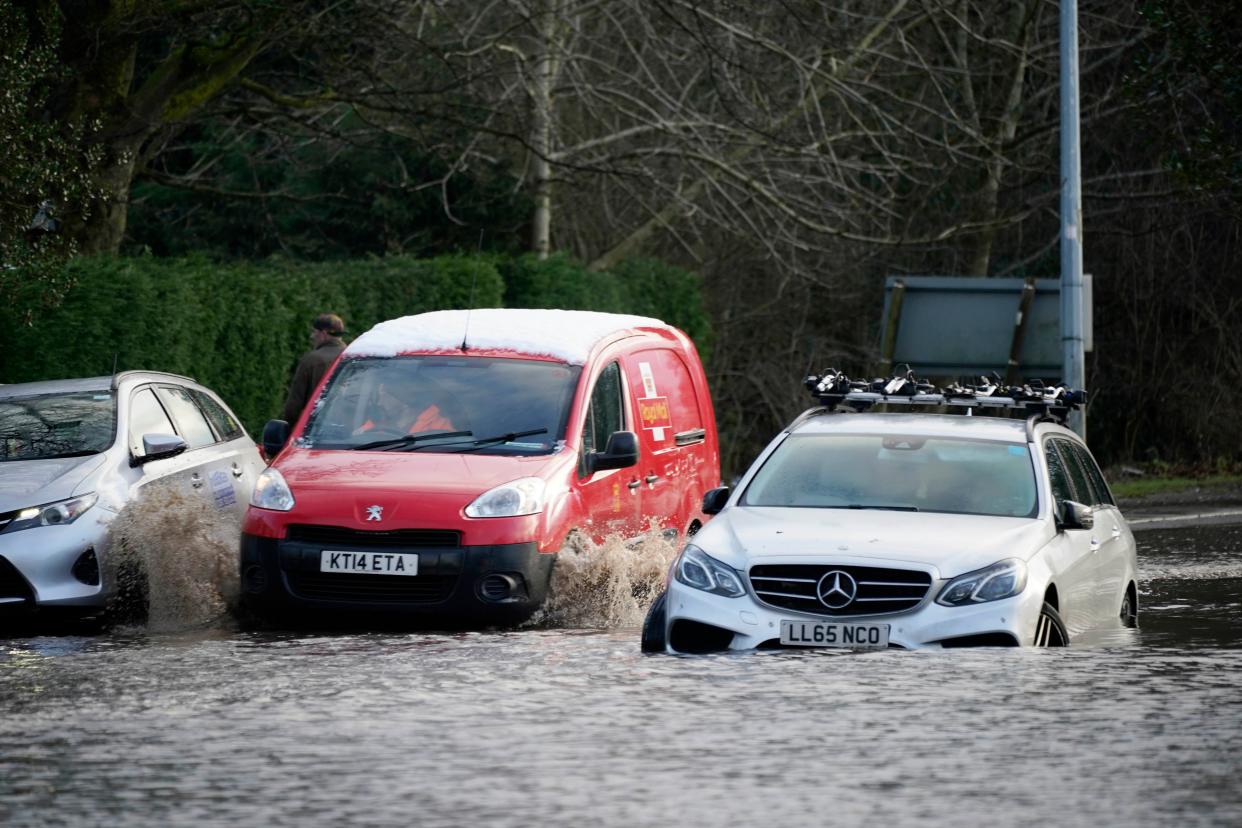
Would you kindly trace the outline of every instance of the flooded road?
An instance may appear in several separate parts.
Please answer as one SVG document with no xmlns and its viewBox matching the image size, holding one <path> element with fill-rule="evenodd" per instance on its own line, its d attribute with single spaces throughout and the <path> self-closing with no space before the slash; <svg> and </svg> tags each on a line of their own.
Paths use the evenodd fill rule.
<svg viewBox="0 0 1242 828">
<path fill-rule="evenodd" d="M 636 630 L 547 629 L 497 633 L 274 634 L 242 631 L 224 623 L 190 632 L 153 633 L 142 627 L 95 635 L 0 639 L 0 822 L 6 825 L 595 825 L 765 825 L 1238 826 L 1242 816 L 1242 526 L 1140 533 L 1141 627 L 1097 646 L 1054 651 L 1010 650 L 869 653 L 775 652 L 689 657 L 643 656 Z"/>
</svg>

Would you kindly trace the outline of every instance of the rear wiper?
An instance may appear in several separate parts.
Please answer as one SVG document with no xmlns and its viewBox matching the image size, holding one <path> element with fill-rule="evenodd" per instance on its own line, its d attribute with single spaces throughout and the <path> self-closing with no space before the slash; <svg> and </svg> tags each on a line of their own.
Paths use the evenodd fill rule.
<svg viewBox="0 0 1242 828">
<path fill-rule="evenodd" d="M 354 450 L 391 450 L 414 445 L 421 441 L 436 438 L 451 438 L 473 436 L 471 431 L 433 431 L 406 435 L 402 437 L 376 441 L 350 447 Z"/>
<path fill-rule="evenodd" d="M 492 444 L 510 442 L 519 438 L 533 435 L 547 433 L 547 427 L 522 431 L 517 431 L 491 437 L 447 444 L 436 444 L 437 449 L 444 446 L 466 445 L 467 447 L 455 453 L 462 453 L 475 450 Z"/>
</svg>

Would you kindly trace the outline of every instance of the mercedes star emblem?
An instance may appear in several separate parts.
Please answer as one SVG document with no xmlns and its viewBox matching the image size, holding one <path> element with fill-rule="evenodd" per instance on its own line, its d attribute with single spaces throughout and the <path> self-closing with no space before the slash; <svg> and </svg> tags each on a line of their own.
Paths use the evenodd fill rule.
<svg viewBox="0 0 1242 828">
<path fill-rule="evenodd" d="M 367 507 L 367 514 L 366 521 L 382 521 L 383 517 L 382 518 L 383 507 L 380 505 L 372 505 Z"/>
<path fill-rule="evenodd" d="M 857 583 L 851 575 L 841 570 L 832 570 L 823 575 L 817 585 L 817 595 L 821 603 L 829 609 L 838 610 L 847 606 L 855 599 L 857 592 Z"/>
</svg>

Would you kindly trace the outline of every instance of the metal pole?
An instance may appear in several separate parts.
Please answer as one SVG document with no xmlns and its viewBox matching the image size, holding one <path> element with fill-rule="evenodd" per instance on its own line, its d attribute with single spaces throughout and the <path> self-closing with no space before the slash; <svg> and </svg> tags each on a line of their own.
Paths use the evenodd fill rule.
<svg viewBox="0 0 1242 828">
<path fill-rule="evenodd" d="M 1060 319 L 1063 350 L 1063 382 L 1072 388 L 1085 388 L 1085 359 L 1084 352 L 1082 230 L 1079 112 L 1077 0 L 1060 0 L 1060 67 L 1061 149 L 1060 164 L 1062 184 L 1061 211 L 1061 276 Z M 1070 427 L 1085 438 L 1085 412 L 1071 412 Z"/>
</svg>

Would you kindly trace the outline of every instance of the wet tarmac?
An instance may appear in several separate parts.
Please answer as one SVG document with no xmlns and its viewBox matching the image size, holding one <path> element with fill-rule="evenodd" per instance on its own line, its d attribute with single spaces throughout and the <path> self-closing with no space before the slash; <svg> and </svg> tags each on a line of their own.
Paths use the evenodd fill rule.
<svg viewBox="0 0 1242 828">
<path fill-rule="evenodd" d="M 567 628 L 475 633 L 274 633 L 242 630 L 226 619 L 171 633 L 133 626 L 95 635 L 32 636 L 0 639 L 0 823 L 6 825 L 310 825 L 509 826 L 757 825 L 1242 826 L 1242 526 L 1140 532 L 1141 626 L 1093 645 L 1059 649 L 876 653 L 772 652 L 685 657 L 641 655 L 636 629 Z"/>
</svg>

